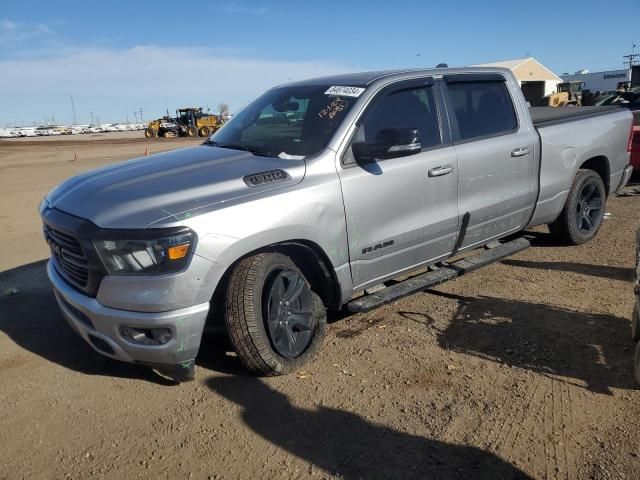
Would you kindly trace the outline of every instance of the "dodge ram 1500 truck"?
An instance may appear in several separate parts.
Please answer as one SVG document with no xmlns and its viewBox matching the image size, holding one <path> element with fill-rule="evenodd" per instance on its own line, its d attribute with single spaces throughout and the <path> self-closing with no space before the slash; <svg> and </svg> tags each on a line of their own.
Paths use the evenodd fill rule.
<svg viewBox="0 0 640 480">
<path fill-rule="evenodd" d="M 527 247 L 526 237 L 513 235 L 531 226 L 548 224 L 552 235 L 571 245 L 593 239 L 602 222 L 607 196 L 624 186 L 632 172 L 629 163 L 631 112 L 613 107 L 529 108 L 512 73 L 500 68 L 439 69 L 371 72 L 312 79 L 275 87 L 247 105 L 202 145 L 149 156 L 81 174 L 58 185 L 43 200 L 40 210 L 52 256 L 47 269 L 60 307 L 69 324 L 99 353 L 115 359 L 146 364 L 184 380 L 191 376 L 205 326 L 218 321 L 226 328 L 233 348 L 247 369 L 263 375 L 287 374 L 315 356 L 326 332 L 326 309 L 365 311 L 452 278 Z M 473 248 L 479 253 L 457 261 L 453 258 Z"/>
</svg>

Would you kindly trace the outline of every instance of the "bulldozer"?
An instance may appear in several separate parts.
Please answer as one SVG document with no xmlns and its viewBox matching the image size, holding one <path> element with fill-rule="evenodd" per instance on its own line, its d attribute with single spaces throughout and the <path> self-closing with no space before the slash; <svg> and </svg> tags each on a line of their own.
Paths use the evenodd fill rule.
<svg viewBox="0 0 640 480">
<path fill-rule="evenodd" d="M 158 136 L 163 137 L 175 136 L 190 137 L 207 137 L 221 127 L 223 122 L 218 116 L 203 112 L 202 107 L 185 107 L 177 110 L 175 119 L 167 116 L 151 121 L 145 131 L 145 137 L 149 138 Z"/>
</svg>

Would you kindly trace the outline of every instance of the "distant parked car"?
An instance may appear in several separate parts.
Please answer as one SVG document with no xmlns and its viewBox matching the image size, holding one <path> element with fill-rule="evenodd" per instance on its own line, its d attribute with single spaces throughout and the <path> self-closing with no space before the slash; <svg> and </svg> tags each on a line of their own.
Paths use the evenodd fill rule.
<svg viewBox="0 0 640 480">
<path fill-rule="evenodd" d="M 23 128 L 18 131 L 19 135 L 19 136 L 26 137 L 32 137 L 37 136 L 36 132 L 34 128 Z"/>
<path fill-rule="evenodd" d="M 633 109 L 640 108 L 640 92 L 633 90 L 631 91 L 624 91 L 610 92 L 599 96 L 595 98 L 593 104 L 596 106 L 618 105 Z"/>
</svg>

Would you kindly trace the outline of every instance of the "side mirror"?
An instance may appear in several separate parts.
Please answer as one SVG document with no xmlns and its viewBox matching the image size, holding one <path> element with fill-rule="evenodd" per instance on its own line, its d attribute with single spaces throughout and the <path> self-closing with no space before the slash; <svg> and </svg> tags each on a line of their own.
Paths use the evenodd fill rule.
<svg viewBox="0 0 640 480">
<path fill-rule="evenodd" d="M 356 161 L 372 161 L 379 158 L 382 159 L 393 158 L 411 155 L 420 152 L 422 147 L 417 128 L 388 128 L 378 131 L 373 142 L 357 141 L 352 144 L 352 150 Z"/>
</svg>

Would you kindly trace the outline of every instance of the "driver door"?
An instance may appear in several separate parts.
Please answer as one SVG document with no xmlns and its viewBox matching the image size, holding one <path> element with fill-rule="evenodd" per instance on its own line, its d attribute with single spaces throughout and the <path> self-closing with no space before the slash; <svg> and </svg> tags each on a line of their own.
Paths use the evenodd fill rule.
<svg viewBox="0 0 640 480">
<path fill-rule="evenodd" d="M 343 156 L 339 171 L 346 214 L 352 278 L 355 292 L 425 264 L 433 263 L 450 255 L 453 250 L 458 232 L 458 173 L 456 152 L 451 144 L 448 130 L 442 127 L 443 105 L 431 78 L 396 83 L 380 91 L 372 101 L 357 122 L 358 130 L 354 138 L 372 143 L 379 131 L 386 129 L 417 129 L 421 146 L 417 153 L 401 157 L 380 159 L 359 163 L 354 156 L 352 142 Z"/>
</svg>

